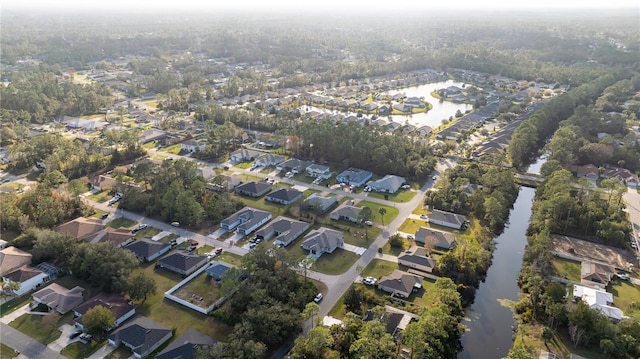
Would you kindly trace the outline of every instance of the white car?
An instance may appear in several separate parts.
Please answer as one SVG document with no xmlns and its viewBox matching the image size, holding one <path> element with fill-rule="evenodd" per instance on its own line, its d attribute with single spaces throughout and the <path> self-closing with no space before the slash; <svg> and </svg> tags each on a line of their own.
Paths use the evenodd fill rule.
<svg viewBox="0 0 640 359">
<path fill-rule="evenodd" d="M 364 221 L 365 225 L 369 226 L 373 226 L 373 222 L 371 221 L 365 221 L 365 223 Z"/>
<path fill-rule="evenodd" d="M 369 276 L 365 278 L 364 277 L 363 284 L 368 285 L 375 285 L 376 281 L 377 281 L 376 278 Z"/>
<path fill-rule="evenodd" d="M 409 240 L 413 240 L 415 239 L 413 235 L 409 234 L 407 236 L 408 241 Z"/>
<path fill-rule="evenodd" d="M 420 218 L 425 220 L 429 218 L 425 215 L 423 214 L 419 216 L 421 217 Z"/>
<path fill-rule="evenodd" d="M 322 293 L 319 293 L 315 296 L 314 301 L 315 303 L 319 303 L 321 302 L 323 298 L 323 294 Z"/>
</svg>

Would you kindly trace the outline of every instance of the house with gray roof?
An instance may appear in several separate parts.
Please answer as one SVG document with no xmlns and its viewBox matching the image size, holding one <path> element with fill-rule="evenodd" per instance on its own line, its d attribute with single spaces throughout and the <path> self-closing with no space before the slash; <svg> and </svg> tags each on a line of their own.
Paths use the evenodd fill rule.
<svg viewBox="0 0 640 359">
<path fill-rule="evenodd" d="M 291 158 L 277 165 L 276 168 L 277 171 L 283 171 L 287 172 L 289 171 L 295 174 L 303 173 L 313 162 L 300 160 L 295 158 Z"/>
<path fill-rule="evenodd" d="M 37 268 L 25 265 L 1 276 L 5 283 L 16 283 L 19 285 L 17 289 L 11 291 L 13 295 L 19 297 L 39 287 L 43 284 L 53 279 L 56 276 L 50 276 L 50 274 Z"/>
<path fill-rule="evenodd" d="M 275 238 L 275 244 L 281 246 L 287 246 L 301 235 L 309 228 L 309 223 L 298 221 L 281 216 L 275 219 L 262 229 L 258 230 L 255 237 L 266 241 Z"/>
<path fill-rule="evenodd" d="M 99 306 L 101 306 L 109 310 L 115 320 L 114 325 L 107 329 L 110 330 L 119 326 L 128 319 L 135 315 L 135 308 L 131 303 L 131 302 L 119 294 L 101 292 L 75 308 L 74 311 L 74 320 L 76 328 L 83 329 L 82 318 L 89 310 Z"/>
<path fill-rule="evenodd" d="M 258 166 L 263 167 L 276 166 L 281 163 L 285 160 L 283 156 L 274 155 L 269 153 L 268 153 L 258 156 L 255 160 L 255 165 Z"/>
<path fill-rule="evenodd" d="M 322 165 L 318 164 L 311 164 L 306 168 L 306 172 L 309 177 L 325 179 L 327 179 L 331 178 L 331 171 L 329 167 L 327 166 Z"/>
<path fill-rule="evenodd" d="M 398 263 L 407 267 L 416 269 L 423 272 L 431 273 L 436 264 L 436 260 L 428 255 L 426 248 L 416 246 L 412 246 L 410 249 L 404 252 L 398 256 Z"/>
<path fill-rule="evenodd" d="M 196 359 L 198 350 L 202 349 L 206 350 L 216 344 L 218 341 L 193 329 L 188 329 L 185 333 L 170 344 L 156 356 L 156 359 Z"/>
<path fill-rule="evenodd" d="M 450 249 L 456 245 L 455 239 L 454 235 L 450 233 L 433 230 L 429 228 L 421 227 L 415 234 L 415 240 L 417 243 L 428 244 L 434 247 L 437 247 L 445 249 Z"/>
<path fill-rule="evenodd" d="M 272 184 L 268 182 L 264 181 L 253 181 L 237 186 L 236 189 L 236 193 L 242 195 L 250 197 L 259 198 L 267 193 L 272 190 Z"/>
<path fill-rule="evenodd" d="M 260 152 L 243 148 L 242 148 L 235 151 L 230 154 L 230 159 L 231 163 L 236 163 L 247 162 L 252 161 L 261 154 Z"/>
<path fill-rule="evenodd" d="M 140 359 L 150 354 L 173 336 L 173 331 L 169 328 L 144 316 L 138 316 L 109 336 L 108 341 L 111 346 L 117 347 L 123 345 L 133 352 L 134 357 Z"/>
<path fill-rule="evenodd" d="M 467 219 L 464 215 L 460 215 L 452 212 L 448 212 L 439 210 L 433 210 L 432 213 L 427 216 L 427 221 L 430 223 L 448 227 L 460 230 L 466 225 Z"/>
<path fill-rule="evenodd" d="M 342 232 L 330 229 L 321 226 L 319 229 L 311 231 L 303 238 L 302 248 L 309 251 L 312 256 L 318 257 L 325 253 L 332 253 L 335 249 L 344 247 L 344 240 Z"/>
<path fill-rule="evenodd" d="M 334 210 L 329 217 L 334 220 L 347 220 L 357 224 L 358 220 L 358 216 L 362 208 L 344 204 L 343 205 Z"/>
<path fill-rule="evenodd" d="M 272 218 L 272 213 L 248 207 L 246 207 L 221 221 L 221 228 L 227 231 L 237 230 L 239 234 L 246 235 L 254 231 Z"/>
<path fill-rule="evenodd" d="M 387 193 L 396 193 L 406 182 L 406 178 L 394 175 L 386 175 L 386 176 L 378 180 L 373 181 L 369 181 L 367 184 L 371 189 L 373 191 Z"/>
<path fill-rule="evenodd" d="M 31 303 L 37 305 L 40 304 L 45 305 L 50 311 L 54 310 L 64 315 L 75 307 L 83 302 L 84 298 L 83 296 L 84 288 L 77 286 L 71 289 L 68 289 L 56 283 L 51 283 L 50 285 L 32 294 L 33 302 Z"/>
<path fill-rule="evenodd" d="M 207 275 L 211 277 L 218 282 L 221 280 L 223 275 L 230 269 L 235 267 L 234 265 L 221 261 L 212 261 L 206 271 Z"/>
<path fill-rule="evenodd" d="M 154 241 L 146 238 L 141 239 L 137 240 L 132 243 L 123 247 L 131 251 L 141 260 L 145 262 L 150 262 L 154 260 L 164 254 L 168 252 L 171 248 L 170 243 L 166 243 Z"/>
<path fill-rule="evenodd" d="M 389 275 L 381 278 L 378 283 L 378 288 L 393 295 L 397 295 L 404 298 L 408 298 L 414 290 L 422 288 L 422 279 L 418 276 L 396 269 Z"/>
<path fill-rule="evenodd" d="M 283 187 L 272 192 L 267 195 L 265 199 L 268 201 L 281 204 L 286 205 L 293 203 L 302 197 L 303 194 L 304 193 L 294 188 L 287 188 Z"/>
<path fill-rule="evenodd" d="M 337 200 L 335 196 L 328 197 L 322 195 L 318 193 L 313 193 L 303 201 L 303 206 L 307 209 L 316 211 L 318 213 L 323 214 L 327 212 L 331 209 L 338 204 Z"/>
<path fill-rule="evenodd" d="M 365 170 L 353 168 L 349 168 L 336 176 L 336 180 L 342 183 L 346 183 L 351 186 L 355 187 L 359 187 L 363 185 L 374 175 L 370 172 Z"/>
<path fill-rule="evenodd" d="M 200 255 L 183 250 L 179 250 L 169 255 L 164 257 L 157 262 L 156 267 L 166 269 L 177 273 L 186 277 L 202 266 L 207 263 L 208 259 L 207 255 Z"/>
</svg>

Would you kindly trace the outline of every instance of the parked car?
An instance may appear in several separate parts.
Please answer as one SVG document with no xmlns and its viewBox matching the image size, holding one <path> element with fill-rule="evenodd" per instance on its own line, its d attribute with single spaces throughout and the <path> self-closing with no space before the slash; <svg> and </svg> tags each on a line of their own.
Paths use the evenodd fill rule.
<svg viewBox="0 0 640 359">
<path fill-rule="evenodd" d="M 365 221 L 365 223 L 364 221 L 365 225 L 369 226 L 373 226 L 373 222 L 371 221 Z"/>
<path fill-rule="evenodd" d="M 423 214 L 419 216 L 421 217 L 420 218 L 425 220 L 429 218 L 425 215 Z"/>
<path fill-rule="evenodd" d="M 194 240 L 194 241 L 191 242 L 191 246 L 198 246 L 199 244 L 199 242 Z"/>
<path fill-rule="evenodd" d="M 81 330 L 77 330 L 77 331 L 72 332 L 69 337 L 70 339 L 74 339 L 81 335 L 83 332 Z"/>
<path fill-rule="evenodd" d="M 106 214 L 103 214 L 100 218 L 103 220 L 107 219 L 109 215 L 109 213 L 104 213 Z"/>
<path fill-rule="evenodd" d="M 408 241 L 409 240 L 414 240 L 415 238 L 413 235 L 409 234 L 407 236 Z"/>
<path fill-rule="evenodd" d="M 376 278 L 369 276 L 363 280 L 363 284 L 368 285 L 375 285 L 376 281 L 377 281 Z"/>
<path fill-rule="evenodd" d="M 320 303 L 323 299 L 323 295 L 322 293 L 318 293 L 314 298 L 314 302 L 316 303 Z"/>
<path fill-rule="evenodd" d="M 171 222 L 171 226 L 178 227 L 181 225 L 179 224 L 181 223 L 177 222 L 173 221 L 175 222 Z"/>
<path fill-rule="evenodd" d="M 137 227 L 138 230 L 142 230 L 148 228 L 148 225 L 146 224 L 139 224 Z"/>
<path fill-rule="evenodd" d="M 223 249 L 221 248 L 217 248 L 215 251 L 216 255 L 220 255 L 223 251 Z"/>
</svg>

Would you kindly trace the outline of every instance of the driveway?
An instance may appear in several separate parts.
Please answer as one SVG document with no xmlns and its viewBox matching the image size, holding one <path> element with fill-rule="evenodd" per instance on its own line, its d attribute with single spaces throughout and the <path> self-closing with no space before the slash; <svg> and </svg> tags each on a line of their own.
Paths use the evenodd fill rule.
<svg viewBox="0 0 640 359">
<path fill-rule="evenodd" d="M 11 327 L 4 323 L 0 323 L 0 341 L 12 348 L 18 350 L 21 354 L 30 359 L 66 359 L 66 357 L 62 355 L 23 333 Z"/>
</svg>

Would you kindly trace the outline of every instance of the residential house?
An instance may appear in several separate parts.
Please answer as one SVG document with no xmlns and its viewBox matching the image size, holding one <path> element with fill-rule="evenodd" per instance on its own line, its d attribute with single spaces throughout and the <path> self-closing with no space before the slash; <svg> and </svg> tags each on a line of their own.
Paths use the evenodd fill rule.
<svg viewBox="0 0 640 359">
<path fill-rule="evenodd" d="M 150 142 L 160 140 L 169 135 L 166 131 L 164 131 L 156 129 L 149 129 L 141 134 L 140 137 L 140 142 L 144 144 Z"/>
<path fill-rule="evenodd" d="M 248 207 L 246 207 L 221 221 L 221 228 L 227 231 L 231 231 L 237 229 L 239 234 L 246 235 L 252 232 L 267 222 L 272 218 L 272 213 Z"/>
<path fill-rule="evenodd" d="M 110 190 L 115 187 L 119 183 L 116 179 L 110 176 L 104 175 L 97 175 L 91 179 L 90 183 L 93 190 L 104 191 Z"/>
<path fill-rule="evenodd" d="M 466 195 L 466 196 L 470 196 L 474 194 L 477 191 L 483 189 L 483 185 L 468 183 L 464 183 L 466 184 L 461 185 L 462 193 Z"/>
<path fill-rule="evenodd" d="M 389 275 L 382 277 L 378 282 L 378 288 L 393 295 L 397 295 L 404 298 L 408 298 L 414 290 L 422 288 L 422 279 L 418 276 L 396 269 Z"/>
<path fill-rule="evenodd" d="M 256 238 L 258 238 L 266 241 L 275 237 L 275 244 L 281 246 L 287 246 L 305 232 L 309 227 L 309 223 L 294 220 L 281 216 L 275 219 L 264 228 L 256 232 Z"/>
<path fill-rule="evenodd" d="M 359 220 L 358 216 L 362 208 L 344 204 L 343 205 L 334 210 L 329 217 L 334 220 L 347 220 L 357 224 Z"/>
<path fill-rule="evenodd" d="M 344 242 L 343 233 L 339 231 L 329 229 L 321 226 L 319 229 L 310 231 L 303 239 L 302 248 L 309 251 L 312 256 L 318 257 L 325 253 L 332 253 L 337 248 L 344 248 Z"/>
<path fill-rule="evenodd" d="M 331 178 L 331 171 L 329 167 L 327 166 L 316 164 L 311 164 L 306 168 L 306 172 L 309 177 L 325 179 L 327 179 Z"/>
<path fill-rule="evenodd" d="M 32 296 L 33 300 L 32 305 L 33 308 L 39 304 L 45 305 L 50 311 L 54 310 L 63 315 L 65 314 L 83 302 L 84 298 L 83 297 L 84 288 L 77 286 L 71 289 L 64 288 L 56 283 L 51 283 L 50 285 L 36 292 Z"/>
<path fill-rule="evenodd" d="M 429 257 L 429 255 L 426 248 L 417 246 L 413 246 L 409 249 L 398 256 L 398 263 L 407 267 L 416 269 L 423 272 L 431 273 L 436 264 L 436 259 Z"/>
<path fill-rule="evenodd" d="M 453 234 L 445 232 L 436 231 L 425 227 L 421 227 L 415 234 L 415 240 L 417 243 L 428 244 L 431 246 L 444 249 L 450 249 L 456 245 L 455 238 Z"/>
<path fill-rule="evenodd" d="M 272 184 L 268 182 L 264 181 L 253 181 L 238 186 L 236 189 L 237 194 L 246 196 L 251 197 L 258 198 L 264 195 L 272 190 Z"/>
<path fill-rule="evenodd" d="M 188 329 L 184 334 L 172 342 L 155 357 L 157 359 L 196 359 L 198 350 L 202 349 L 205 350 L 211 347 L 217 343 L 218 341 L 193 329 Z"/>
<path fill-rule="evenodd" d="M 584 260 L 586 261 L 581 261 L 581 283 L 587 285 L 605 288 L 611 280 L 613 276 L 616 272 L 614 267 L 607 265 Z"/>
<path fill-rule="evenodd" d="M 91 243 L 107 242 L 111 243 L 117 247 L 123 247 L 131 243 L 136 239 L 129 229 L 123 228 L 115 228 L 107 227 L 95 234 L 92 238 L 88 237 L 87 241 Z"/>
<path fill-rule="evenodd" d="M 210 167 L 201 167 L 197 168 L 197 173 L 200 177 L 201 176 L 207 181 L 213 178 L 217 175 L 215 171 Z"/>
<path fill-rule="evenodd" d="M 369 171 L 353 168 L 349 168 L 339 174 L 336 178 L 337 182 L 346 183 L 351 186 L 355 187 L 359 187 L 363 185 L 371 178 L 373 174 Z"/>
<path fill-rule="evenodd" d="M 159 242 L 144 238 L 137 240 L 130 244 L 125 246 L 124 248 L 128 249 L 134 253 L 139 259 L 145 262 L 150 262 L 154 260 L 164 254 L 168 252 L 171 248 L 170 243 Z"/>
<path fill-rule="evenodd" d="M 78 240 L 85 240 L 91 238 L 104 229 L 104 225 L 100 219 L 80 217 L 62 224 L 55 228 L 55 231 L 59 233 L 65 234 L 69 236 Z"/>
<path fill-rule="evenodd" d="M 577 284 L 573 286 L 573 296 L 575 300 L 583 300 L 591 309 L 595 309 L 614 321 L 618 321 L 624 318 L 623 312 L 619 308 L 612 306 L 613 302 L 613 298 L 612 294 L 600 289 L 597 289 Z"/>
<path fill-rule="evenodd" d="M 233 191 L 237 187 L 243 183 L 241 177 L 234 175 L 221 175 L 220 181 L 215 178 L 206 185 L 211 190 L 218 192 L 227 191 L 225 192 Z"/>
<path fill-rule="evenodd" d="M 385 304 L 385 310 L 380 319 L 385 325 L 386 332 L 391 335 L 394 339 L 398 339 L 401 333 L 411 321 L 420 319 L 420 316 Z M 365 315 L 364 321 L 369 321 L 374 319 L 372 310 L 369 310 Z"/>
<path fill-rule="evenodd" d="M 285 188 L 283 187 L 272 192 L 267 195 L 265 199 L 268 201 L 285 205 L 291 204 L 295 202 L 301 198 L 304 193 L 294 188 Z"/>
<path fill-rule="evenodd" d="M 456 229 L 460 230 L 467 225 L 467 219 L 464 215 L 460 215 L 455 213 L 438 210 L 433 210 L 432 214 L 429 214 L 427 218 L 428 222 L 434 224 Z"/>
<path fill-rule="evenodd" d="M 214 261 L 210 263 L 209 267 L 205 270 L 208 276 L 212 277 L 215 281 L 220 282 L 224 274 L 230 269 L 237 267 L 233 265 L 222 261 Z"/>
<path fill-rule="evenodd" d="M 18 289 L 12 291 L 13 295 L 18 297 L 28 293 L 44 284 L 52 279 L 49 274 L 37 268 L 32 267 L 28 265 L 24 265 L 2 276 L 3 281 L 8 284 L 13 282 L 19 285 Z"/>
<path fill-rule="evenodd" d="M 316 211 L 318 213 L 323 214 L 327 212 L 339 203 L 337 201 L 336 196 L 326 197 L 318 193 L 313 193 L 303 201 L 303 206 L 308 209 Z"/>
<path fill-rule="evenodd" d="M 291 172 L 295 174 L 299 174 L 305 171 L 313 162 L 308 161 L 304 161 L 294 158 L 290 159 L 285 161 L 281 163 L 276 166 L 276 170 L 279 171 Z"/>
<path fill-rule="evenodd" d="M 255 160 L 255 164 L 256 166 L 263 167 L 276 166 L 281 163 L 285 161 L 284 157 L 267 153 L 256 157 Z"/>
<path fill-rule="evenodd" d="M 4 276 L 5 274 L 13 271 L 23 266 L 31 264 L 32 255 L 27 252 L 11 246 L 0 250 L 0 276 Z"/>
<path fill-rule="evenodd" d="M 111 330 L 119 326 L 128 319 L 135 315 L 135 308 L 129 300 L 118 294 L 102 292 L 83 303 L 78 306 L 74 309 L 74 316 L 75 328 L 84 329 L 82 318 L 89 310 L 99 306 L 101 306 L 109 310 L 115 320 L 114 324 L 107 330 Z"/>
<path fill-rule="evenodd" d="M 140 359 L 150 354 L 170 339 L 173 335 L 173 331 L 169 328 L 161 324 L 151 320 L 143 316 L 136 316 L 135 318 L 110 335 L 107 340 L 111 346 L 117 347 L 122 344 L 128 348 L 133 352 L 134 357 Z"/>
<path fill-rule="evenodd" d="M 162 258 L 156 263 L 156 267 L 166 269 L 177 273 L 186 277 L 208 262 L 208 257 L 205 255 L 201 255 L 189 252 L 185 250 L 180 250 Z"/>
<path fill-rule="evenodd" d="M 242 148 L 235 151 L 230 154 L 230 159 L 231 163 L 237 163 L 253 161 L 256 157 L 260 155 L 260 152 L 243 148 Z"/>
<path fill-rule="evenodd" d="M 192 153 L 203 151 L 206 147 L 206 143 L 197 141 L 195 140 L 189 140 L 182 142 L 180 145 L 181 151 Z"/>
<path fill-rule="evenodd" d="M 586 177 L 594 186 L 599 177 L 599 168 L 591 164 L 581 166 L 571 166 L 571 171 L 579 178 Z"/>
<path fill-rule="evenodd" d="M 632 188 L 637 188 L 640 186 L 640 182 L 637 176 L 630 171 L 626 169 L 622 168 L 606 168 L 601 176 L 604 178 L 615 178 L 619 179 L 628 186 Z"/>
<path fill-rule="evenodd" d="M 64 116 L 64 119 L 62 121 L 66 126 L 67 128 L 72 129 L 79 129 L 83 131 L 88 132 L 99 131 L 104 127 L 108 125 L 108 122 L 77 118 L 74 117 Z"/>
<path fill-rule="evenodd" d="M 378 180 L 368 182 L 367 186 L 371 188 L 372 191 L 388 193 L 396 193 L 406 182 L 406 178 L 394 175 L 386 175 L 386 176 Z"/>
</svg>

